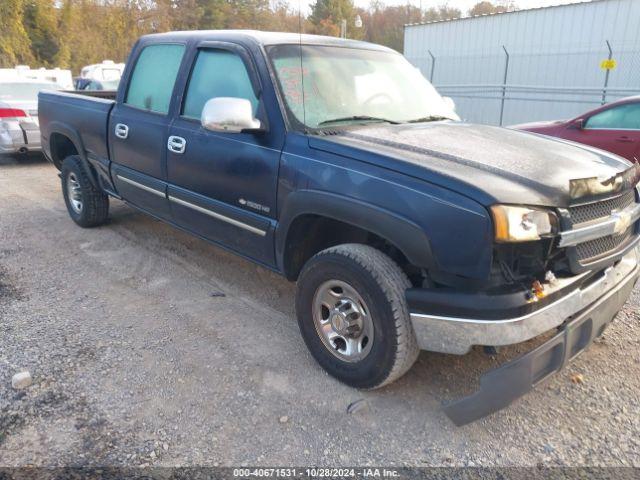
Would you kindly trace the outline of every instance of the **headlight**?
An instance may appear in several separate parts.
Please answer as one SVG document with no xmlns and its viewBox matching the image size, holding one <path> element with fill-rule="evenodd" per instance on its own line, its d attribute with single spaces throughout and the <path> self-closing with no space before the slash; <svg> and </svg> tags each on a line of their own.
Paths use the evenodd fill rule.
<svg viewBox="0 0 640 480">
<path fill-rule="evenodd" d="M 494 221 L 495 231 L 495 238 L 497 242 L 519 242 L 534 241 L 553 234 L 557 231 L 558 220 L 556 214 L 549 210 L 526 207 L 501 205 L 491 206 L 491 210 Z"/>
</svg>

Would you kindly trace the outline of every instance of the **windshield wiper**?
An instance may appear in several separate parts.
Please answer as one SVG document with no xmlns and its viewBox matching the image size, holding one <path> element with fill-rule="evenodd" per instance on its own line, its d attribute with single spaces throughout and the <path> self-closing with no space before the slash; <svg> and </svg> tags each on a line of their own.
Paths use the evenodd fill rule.
<svg viewBox="0 0 640 480">
<path fill-rule="evenodd" d="M 451 120 L 450 118 L 442 116 L 427 116 L 425 117 L 419 118 L 417 119 L 409 120 L 405 123 L 419 123 L 435 121 L 447 120 Z"/>
<path fill-rule="evenodd" d="M 334 123 L 346 122 L 351 121 L 366 121 L 383 122 L 393 124 L 399 124 L 399 122 L 384 118 L 364 115 L 355 115 L 353 116 L 349 116 L 332 119 L 323 121 L 318 124 L 318 126 L 322 126 Z"/>
</svg>

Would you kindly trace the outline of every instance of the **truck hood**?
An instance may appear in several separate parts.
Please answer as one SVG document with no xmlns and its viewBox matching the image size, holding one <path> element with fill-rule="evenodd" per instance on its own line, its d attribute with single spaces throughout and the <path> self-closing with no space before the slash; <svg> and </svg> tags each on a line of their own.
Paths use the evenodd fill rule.
<svg viewBox="0 0 640 480">
<path fill-rule="evenodd" d="M 559 139 L 553 139 L 530 133 L 495 127 L 446 121 L 442 122 L 405 125 L 376 125 L 330 135 L 310 137 L 310 146 L 413 176 L 458 192 L 486 205 L 497 203 L 508 203 L 562 207 L 570 204 L 570 181 L 577 179 L 596 177 L 604 180 L 628 169 L 632 164 L 626 160 L 604 151 Z"/>
</svg>

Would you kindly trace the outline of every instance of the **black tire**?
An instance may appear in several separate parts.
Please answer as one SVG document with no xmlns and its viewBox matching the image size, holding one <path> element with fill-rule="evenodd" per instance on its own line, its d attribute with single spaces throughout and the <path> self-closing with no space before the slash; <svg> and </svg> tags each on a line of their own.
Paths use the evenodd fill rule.
<svg viewBox="0 0 640 480">
<path fill-rule="evenodd" d="M 381 387 L 396 380 L 408 371 L 418 357 L 419 349 L 410 319 L 405 298 L 405 291 L 410 285 L 408 278 L 395 262 L 382 252 L 370 246 L 358 244 L 344 244 L 319 252 L 306 263 L 297 282 L 296 309 L 299 326 L 304 340 L 314 358 L 330 375 L 351 386 L 362 389 L 372 389 Z M 372 345 L 365 357 L 356 361 L 344 361 L 331 352 L 319 332 L 313 312 L 316 292 L 322 293 L 322 286 L 335 280 L 344 282 L 355 289 L 366 305 L 374 331 Z"/>
<path fill-rule="evenodd" d="M 76 155 L 67 157 L 63 162 L 61 172 L 62 189 L 65 202 L 69 215 L 76 224 L 84 228 L 96 227 L 105 223 L 108 217 L 109 203 L 108 196 L 102 191 L 94 187 L 87 175 L 81 164 L 81 159 Z M 71 185 L 77 185 L 75 191 L 70 192 L 69 189 L 74 187 Z M 81 206 L 78 208 L 78 200 Z"/>
</svg>

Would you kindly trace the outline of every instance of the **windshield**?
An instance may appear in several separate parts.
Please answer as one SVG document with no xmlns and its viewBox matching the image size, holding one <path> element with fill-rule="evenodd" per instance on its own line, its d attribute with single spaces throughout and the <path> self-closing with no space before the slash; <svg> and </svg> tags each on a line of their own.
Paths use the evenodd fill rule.
<svg viewBox="0 0 640 480">
<path fill-rule="evenodd" d="M 39 92 L 43 90 L 59 90 L 63 88 L 55 83 L 50 83 L 44 82 L 40 83 L 36 82 L 21 83 L 11 82 L 0 83 L 0 99 L 14 99 L 31 101 L 35 101 Z"/>
<path fill-rule="evenodd" d="M 418 70 L 401 55 L 394 52 L 324 46 L 298 45 L 277 45 L 268 50 L 287 108 L 299 123 L 312 128 L 387 121 L 393 123 L 447 119 L 460 120 L 456 114 Z"/>
</svg>

